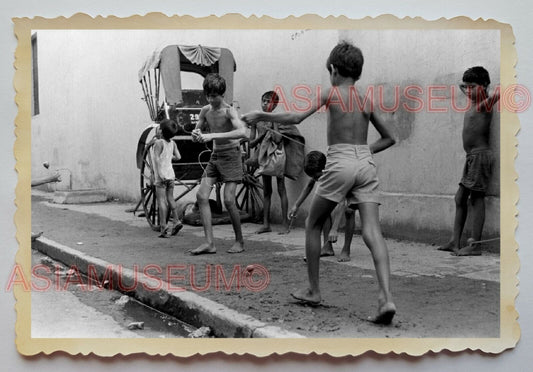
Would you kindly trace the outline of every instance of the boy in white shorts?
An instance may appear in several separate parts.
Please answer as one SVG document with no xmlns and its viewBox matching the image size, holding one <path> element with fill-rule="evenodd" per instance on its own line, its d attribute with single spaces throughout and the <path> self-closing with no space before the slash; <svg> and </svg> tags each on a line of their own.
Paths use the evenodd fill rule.
<svg viewBox="0 0 533 372">
<path fill-rule="evenodd" d="M 354 85 L 360 76 L 363 64 L 363 57 L 360 49 L 348 42 L 340 42 L 331 52 L 326 64 L 330 76 L 331 88 L 322 90 L 320 97 L 311 97 L 309 109 L 296 112 L 270 113 L 256 111 L 244 115 L 243 120 L 250 124 L 260 120 L 271 121 L 282 123 L 299 123 L 323 106 L 327 107 L 327 132 L 328 150 L 326 167 L 311 205 L 306 224 L 306 252 L 309 282 L 308 288 L 292 293 L 293 297 L 303 302 L 313 305 L 319 304 L 321 300 L 319 285 L 319 269 L 321 242 L 320 234 L 325 221 L 339 202 L 346 198 L 350 207 L 359 209 L 362 227 L 362 236 L 372 254 L 379 285 L 378 308 L 377 315 L 369 319 L 377 324 L 390 324 L 396 312 L 396 308 L 390 290 L 390 269 L 388 251 L 381 232 L 379 217 L 377 188 L 378 184 L 376 168 L 371 155 L 392 146 L 395 142 L 391 131 L 373 110 L 373 100 L 363 100 L 357 92 Z M 381 137 L 369 146 L 367 142 L 368 125 L 370 121 Z"/>
</svg>

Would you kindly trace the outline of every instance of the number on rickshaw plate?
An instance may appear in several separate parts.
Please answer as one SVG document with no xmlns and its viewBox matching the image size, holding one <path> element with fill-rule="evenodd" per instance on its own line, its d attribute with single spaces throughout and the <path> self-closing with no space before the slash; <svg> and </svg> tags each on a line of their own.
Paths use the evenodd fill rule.
<svg viewBox="0 0 533 372">
<path fill-rule="evenodd" d="M 196 126 L 197 122 L 198 124 L 199 118 L 199 114 L 195 114 L 191 113 L 190 115 L 189 113 L 189 122 L 194 125 Z"/>
</svg>

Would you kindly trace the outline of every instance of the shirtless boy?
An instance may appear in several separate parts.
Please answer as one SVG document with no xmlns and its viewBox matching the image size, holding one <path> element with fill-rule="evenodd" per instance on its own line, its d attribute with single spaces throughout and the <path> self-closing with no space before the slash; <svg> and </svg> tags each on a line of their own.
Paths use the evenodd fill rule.
<svg viewBox="0 0 533 372">
<path fill-rule="evenodd" d="M 326 63 L 332 87 L 322 91 L 319 98 L 312 98 L 310 108 L 296 112 L 276 113 L 254 112 L 246 114 L 243 118 L 248 124 L 261 120 L 268 120 L 283 123 L 299 123 L 323 106 L 327 108 L 327 140 L 328 146 L 327 163 L 312 202 L 306 224 L 306 251 L 309 287 L 292 293 L 292 296 L 302 302 L 314 305 L 321 303 L 321 295 L 319 287 L 319 269 L 321 242 L 320 235 L 324 223 L 335 207 L 346 198 L 350 207 L 359 209 L 362 226 L 362 233 L 365 243 L 371 251 L 379 283 L 378 309 L 376 317 L 369 319 L 375 323 L 390 324 L 396 312 L 389 286 L 390 271 L 388 250 L 382 235 L 379 221 L 377 188 L 378 184 L 376 168 L 371 155 L 394 145 L 395 141 L 391 132 L 382 120 L 373 111 L 372 101 L 367 99 L 362 108 L 355 101 L 356 90 L 354 85 L 360 76 L 363 64 L 363 57 L 360 49 L 349 43 L 344 41 L 333 48 Z M 371 121 L 381 137 L 374 143 L 369 146 L 367 142 L 368 125 Z M 358 102 L 364 102 L 359 96 Z"/>
<path fill-rule="evenodd" d="M 499 93 L 497 92 L 491 96 L 488 95 L 488 87 L 490 83 L 490 77 L 486 69 L 480 66 L 476 66 L 468 69 L 464 74 L 460 88 L 469 101 L 469 109 L 465 112 L 462 135 L 464 149 L 466 153 L 466 160 L 461 181 L 455 197 L 456 209 L 452 239 L 445 245 L 438 248 L 438 250 L 449 251 L 458 256 L 477 255 L 482 254 L 476 247 L 476 242 L 481 240 L 482 232 L 485 219 L 485 194 L 487 190 L 492 172 L 494 158 L 489 146 L 490 126 L 493 114 L 492 107 L 499 99 Z M 461 249 L 460 242 L 467 216 L 469 198 L 472 206 L 472 236 L 467 239 L 467 246 Z"/>
<path fill-rule="evenodd" d="M 225 80 L 218 74 L 208 74 L 204 80 L 203 89 L 209 104 L 202 108 L 199 117 L 199 121 L 192 134 L 193 140 L 204 143 L 213 140 L 213 152 L 204 173 L 197 195 L 197 200 L 201 216 L 206 242 L 195 249 L 189 251 L 191 255 L 210 254 L 216 253 L 216 248 L 213 239 L 212 218 L 209 203 L 209 195 L 216 182 L 224 182 L 224 204 L 229 214 L 235 235 L 235 244 L 226 252 L 231 253 L 238 253 L 244 251 L 244 246 L 239 214 L 235 201 L 236 186 L 242 181 L 243 174 L 242 157 L 240 147 L 240 138 L 246 138 L 245 124 L 238 118 L 236 110 L 224 101 L 224 95 L 226 88 Z M 211 133 L 203 133 L 207 128 Z"/>
</svg>

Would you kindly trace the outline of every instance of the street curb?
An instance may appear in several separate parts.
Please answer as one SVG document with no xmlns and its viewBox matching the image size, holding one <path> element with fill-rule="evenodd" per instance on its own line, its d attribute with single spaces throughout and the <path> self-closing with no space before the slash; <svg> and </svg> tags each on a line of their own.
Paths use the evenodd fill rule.
<svg viewBox="0 0 533 372">
<path fill-rule="evenodd" d="M 32 242 L 32 248 L 72 268 L 76 271 L 97 280 L 101 283 L 107 282 L 106 286 L 111 289 L 116 289 L 129 295 L 148 305 L 196 327 L 206 326 L 211 328 L 214 335 L 221 338 L 306 338 L 301 335 L 275 326 L 271 326 L 247 315 L 239 313 L 223 305 L 181 288 L 176 287 L 167 282 L 134 271 L 91 256 L 46 238 L 41 237 Z"/>
<path fill-rule="evenodd" d="M 59 191 L 55 191 L 53 198 L 53 203 L 60 204 L 87 204 L 107 201 L 107 193 L 105 189 L 89 189 L 87 190 L 79 190 Z"/>
</svg>

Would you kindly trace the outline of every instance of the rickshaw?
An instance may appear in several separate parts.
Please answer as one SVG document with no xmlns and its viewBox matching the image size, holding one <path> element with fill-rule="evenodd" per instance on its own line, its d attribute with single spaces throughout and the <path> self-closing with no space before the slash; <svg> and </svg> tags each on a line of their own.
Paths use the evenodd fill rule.
<svg viewBox="0 0 533 372">
<path fill-rule="evenodd" d="M 191 89 L 182 87 L 183 79 L 202 81 L 208 73 L 218 73 L 225 78 L 227 87 L 224 97 L 227 103 L 234 105 L 233 92 L 233 77 L 237 67 L 230 49 L 213 47 L 181 45 L 170 45 L 161 50 L 156 50 L 145 62 L 139 72 L 138 77 L 143 93 L 143 99 L 147 105 L 152 123 L 144 129 L 139 139 L 136 154 L 137 166 L 140 171 L 140 185 L 141 199 L 135 210 L 141 205 L 149 225 L 157 231 L 160 225 L 158 209 L 155 195 L 154 174 L 150 151 L 158 123 L 165 118 L 173 119 L 178 123 L 179 129 L 177 134 L 174 138 L 182 157 L 179 161 L 173 163 L 176 189 L 179 193 L 175 200 L 179 200 L 200 184 L 202 175 L 209 159 L 213 143 L 208 144 L 193 142 L 191 133 L 198 121 L 201 108 L 207 104 L 200 82 Z M 241 219 L 259 221 L 263 205 L 262 194 L 262 185 L 253 173 L 253 168 L 245 163 L 249 156 L 248 141 L 241 141 L 244 177 L 236 192 L 236 202 L 241 214 Z M 221 200 L 220 196 L 221 184 L 215 186 L 216 203 L 221 211 Z"/>
</svg>

